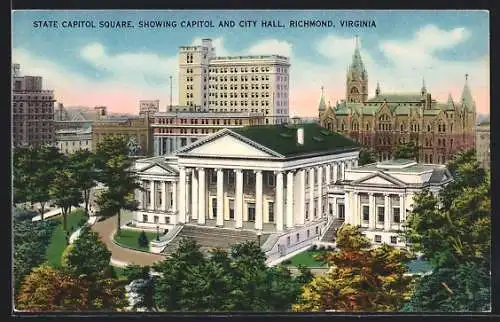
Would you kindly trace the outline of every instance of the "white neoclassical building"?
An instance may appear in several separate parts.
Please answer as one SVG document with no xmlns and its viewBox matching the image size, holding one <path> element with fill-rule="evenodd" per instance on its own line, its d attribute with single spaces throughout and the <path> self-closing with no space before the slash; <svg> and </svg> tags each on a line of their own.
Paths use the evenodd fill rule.
<svg viewBox="0 0 500 322">
<path fill-rule="evenodd" d="M 135 216 L 134 226 L 173 230 L 179 226 L 194 226 L 246 231 L 265 236 L 263 247 L 267 249 L 269 256 L 282 256 L 301 248 L 309 246 L 321 237 L 328 223 L 328 188 L 331 183 L 342 179 L 347 169 L 357 166 L 359 147 L 357 143 L 339 134 L 331 132 L 311 123 L 298 126 L 284 125 L 253 126 L 237 129 L 224 129 L 183 148 L 174 155 L 137 160 L 135 168 L 144 190 L 136 192 L 140 204 Z"/>
<path fill-rule="evenodd" d="M 339 222 L 343 221 L 352 225 L 360 226 L 365 235 L 375 244 L 386 243 L 395 246 L 402 246 L 405 244 L 398 237 L 400 231 L 404 229 L 407 213 L 413 209 L 413 199 L 416 194 L 426 188 L 435 193 L 452 180 L 452 175 L 444 165 L 430 164 L 421 164 L 411 160 L 400 159 L 385 161 L 366 165 L 346 170 L 345 179 L 329 186 L 329 194 L 330 212 Z"/>
<path fill-rule="evenodd" d="M 227 247 L 231 244 L 257 237 L 269 260 L 276 260 L 318 242 L 332 243 L 335 229 L 344 222 L 361 227 L 362 231 L 375 243 L 385 243 L 401 246 L 398 234 L 412 205 L 414 194 L 427 187 L 435 192 L 451 180 L 451 175 L 444 166 L 421 164 L 408 160 L 393 160 L 358 167 L 359 145 L 348 138 L 310 123 L 297 125 L 267 125 L 221 130 L 180 149 L 175 155 L 136 160 L 135 169 L 143 189 L 136 194 L 140 204 L 132 223 L 133 227 L 168 230 L 167 236 L 157 243 L 157 250 L 167 254 L 169 246 L 182 237 L 193 237 L 204 247 Z"/>
</svg>

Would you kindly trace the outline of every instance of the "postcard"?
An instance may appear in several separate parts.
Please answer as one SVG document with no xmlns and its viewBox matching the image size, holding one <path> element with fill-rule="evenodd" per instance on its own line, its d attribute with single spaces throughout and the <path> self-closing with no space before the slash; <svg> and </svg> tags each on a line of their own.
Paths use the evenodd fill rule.
<svg viewBox="0 0 500 322">
<path fill-rule="evenodd" d="M 12 15 L 13 277 L 13 306 L 15 313 L 78 312 L 275 312 L 293 314 L 297 312 L 367 313 L 382 312 L 491 312 L 491 238 L 489 32 L 489 11 L 357 10 L 13 10 Z"/>
</svg>

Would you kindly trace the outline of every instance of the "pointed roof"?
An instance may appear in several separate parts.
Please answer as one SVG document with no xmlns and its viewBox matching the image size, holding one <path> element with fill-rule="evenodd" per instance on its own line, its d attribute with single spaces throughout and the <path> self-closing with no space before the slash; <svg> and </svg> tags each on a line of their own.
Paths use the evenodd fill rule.
<svg viewBox="0 0 500 322">
<path fill-rule="evenodd" d="M 471 110 L 474 109 L 475 109 L 475 103 L 472 97 L 470 89 L 468 85 L 468 74 L 466 74 L 465 77 L 465 84 L 462 92 L 461 101 L 462 105 L 464 105 Z"/>
<path fill-rule="evenodd" d="M 378 81 L 377 83 L 376 92 L 376 96 L 378 96 L 381 92 L 380 86 Z"/>
<path fill-rule="evenodd" d="M 319 105 L 319 110 L 322 111 L 326 109 L 326 105 L 324 95 L 324 88 L 322 85 L 321 89 L 322 93 L 321 91 L 321 97 Z"/>
<path fill-rule="evenodd" d="M 427 91 L 425 83 L 425 79 L 423 77 L 422 79 L 422 84 L 421 93 L 427 93 Z"/>
<path fill-rule="evenodd" d="M 357 69 L 360 71 L 365 71 L 365 69 L 361 56 L 359 46 L 359 38 L 360 37 L 356 36 L 356 43 L 351 65 L 349 67 L 350 70 Z"/>
<path fill-rule="evenodd" d="M 454 103 L 451 93 L 449 93 L 447 101 L 447 104 L 446 104 L 449 110 L 450 109 L 454 109 Z"/>
</svg>

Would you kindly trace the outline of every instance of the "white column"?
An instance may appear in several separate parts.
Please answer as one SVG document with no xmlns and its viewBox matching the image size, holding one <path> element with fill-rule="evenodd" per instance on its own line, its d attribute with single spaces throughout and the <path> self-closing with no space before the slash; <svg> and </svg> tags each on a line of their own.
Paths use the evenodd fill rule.
<svg viewBox="0 0 500 322">
<path fill-rule="evenodd" d="M 402 221 L 406 221 L 406 217 L 405 219 L 406 213 L 405 206 L 404 204 L 405 196 L 404 194 L 400 194 L 399 196 L 399 200 L 400 216 L 400 224 Z"/>
<path fill-rule="evenodd" d="M 155 210 L 156 206 L 156 193 L 155 184 L 155 180 L 151 180 L 150 183 L 151 197 L 150 195 L 151 200 L 150 207 L 151 210 Z"/>
<path fill-rule="evenodd" d="M 384 204 L 385 208 L 384 213 L 384 230 L 386 230 L 386 231 L 390 230 L 390 223 L 391 221 L 390 216 L 391 218 L 390 209 L 390 195 L 388 194 L 384 194 Z"/>
<path fill-rule="evenodd" d="M 318 206 L 317 204 L 318 210 L 318 218 L 322 218 L 323 216 L 323 196 L 322 198 L 323 190 L 323 168 L 321 165 L 318 169 L 318 186 L 317 184 L 318 190 Z"/>
<path fill-rule="evenodd" d="M 161 196 L 162 200 L 161 209 L 166 212 L 168 209 L 167 204 L 167 200 L 166 195 L 167 195 L 166 191 L 166 187 L 167 183 L 166 181 L 161 181 Z"/>
<path fill-rule="evenodd" d="M 376 217 L 375 198 L 374 193 L 369 193 L 369 228 L 371 229 L 375 229 L 376 227 Z"/>
<path fill-rule="evenodd" d="M 346 165 L 345 161 L 342 161 L 341 164 L 341 171 L 339 180 L 344 180 L 345 176 Z"/>
<path fill-rule="evenodd" d="M 199 203 L 198 192 L 199 188 L 198 187 L 198 181 L 197 172 L 196 168 L 193 168 L 191 172 L 191 196 L 192 194 L 191 201 L 191 218 L 193 219 L 197 219 L 198 217 L 198 201 Z"/>
<path fill-rule="evenodd" d="M 345 206 L 344 205 L 345 211 L 345 223 L 348 224 L 353 224 L 352 212 L 351 207 L 351 199 L 352 193 L 350 192 L 345 192 L 344 202 Z"/>
<path fill-rule="evenodd" d="M 309 172 L 309 216 L 308 221 L 312 221 L 313 220 L 314 212 L 314 192 L 315 188 L 314 184 L 315 180 L 315 169 L 310 167 Z"/>
<path fill-rule="evenodd" d="M 359 192 L 355 192 L 353 193 L 354 197 L 353 214 L 354 223 L 352 223 L 356 226 L 360 226 L 361 225 L 360 210 L 360 197 Z"/>
<path fill-rule="evenodd" d="M 179 170 L 179 221 L 181 222 L 185 222 L 186 214 L 186 201 L 187 203 L 186 196 L 186 170 L 184 167 L 180 167 Z"/>
<path fill-rule="evenodd" d="M 294 224 L 294 174 L 291 170 L 287 174 L 287 208 L 286 227 L 289 228 L 293 228 Z"/>
<path fill-rule="evenodd" d="M 307 170 L 304 169 L 300 170 L 299 179 L 300 183 L 298 184 L 300 185 L 299 190 L 299 201 L 300 209 L 298 209 L 298 213 L 296 210 L 296 215 L 297 215 L 296 219 L 296 223 L 299 225 L 303 225 L 305 222 L 305 207 L 306 193 L 305 195 L 306 184 L 305 175 L 306 171 Z"/>
<path fill-rule="evenodd" d="M 277 172 L 276 177 L 276 219 L 275 217 L 276 223 L 276 230 L 279 232 L 283 231 L 283 224 L 284 220 L 283 215 L 284 215 L 283 210 L 283 173 L 281 172 Z"/>
<path fill-rule="evenodd" d="M 223 213 L 223 191 L 224 193 L 223 186 L 223 170 L 221 169 L 216 169 L 217 173 L 217 204 L 216 225 L 219 226 L 223 226 L 224 222 Z"/>
<path fill-rule="evenodd" d="M 205 224 L 206 208 L 206 198 L 205 169 L 203 168 L 199 168 L 198 171 L 198 184 L 199 188 L 198 193 L 198 223 L 201 224 Z"/>
<path fill-rule="evenodd" d="M 333 182 L 335 183 L 338 179 L 338 167 L 339 167 L 338 163 L 334 163 L 333 168 Z"/>
<path fill-rule="evenodd" d="M 174 181 L 172 183 L 172 211 L 177 211 L 177 183 L 178 182 Z M 187 202 L 187 199 L 186 189 L 183 190 L 185 191 L 184 193 L 186 196 L 185 198 Z"/>
<path fill-rule="evenodd" d="M 327 186 L 330 185 L 331 181 L 331 166 L 332 165 L 328 164 L 326 166 L 326 184 Z"/>
<path fill-rule="evenodd" d="M 256 178 L 255 183 L 256 181 L 256 212 L 255 225 L 255 229 L 260 230 L 262 230 L 263 214 L 262 209 L 263 211 L 263 180 L 262 171 L 258 170 L 260 171 L 255 171 Z"/>
<path fill-rule="evenodd" d="M 235 217 L 236 221 L 235 226 L 237 228 L 241 228 L 243 225 L 243 171 L 240 169 L 236 169 L 235 172 L 236 172 L 235 203 Z"/>
<path fill-rule="evenodd" d="M 354 165 L 352 166 L 357 167 L 358 167 L 358 159 L 355 159 L 354 161 Z"/>
</svg>

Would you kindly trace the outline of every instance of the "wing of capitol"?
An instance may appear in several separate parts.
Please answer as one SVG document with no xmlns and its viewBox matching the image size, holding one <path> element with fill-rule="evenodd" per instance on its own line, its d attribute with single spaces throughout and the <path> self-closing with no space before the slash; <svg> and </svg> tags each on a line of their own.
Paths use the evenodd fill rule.
<svg viewBox="0 0 500 322">
<path fill-rule="evenodd" d="M 137 160 L 134 169 L 144 190 L 135 192 L 139 207 L 129 228 L 157 230 L 157 226 L 169 231 L 161 240 L 153 242 L 152 250 L 167 255 L 174 251 L 182 237 L 192 237 L 205 249 L 218 247 L 229 248 L 232 244 L 248 240 L 258 241 L 270 263 L 282 260 L 316 243 L 334 244 L 335 231 L 344 223 L 360 226 L 366 235 L 375 243 L 387 243 L 401 247 L 405 243 L 399 239 L 398 232 L 403 228 L 407 213 L 411 208 L 414 195 L 426 187 L 436 192 L 453 179 L 444 165 L 420 164 L 410 160 L 393 160 L 357 167 L 360 145 L 350 138 L 323 128 L 314 123 L 294 125 L 261 125 L 232 129 L 224 129 L 179 149 L 175 154 Z"/>
</svg>

